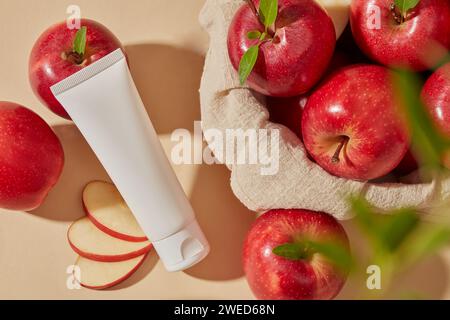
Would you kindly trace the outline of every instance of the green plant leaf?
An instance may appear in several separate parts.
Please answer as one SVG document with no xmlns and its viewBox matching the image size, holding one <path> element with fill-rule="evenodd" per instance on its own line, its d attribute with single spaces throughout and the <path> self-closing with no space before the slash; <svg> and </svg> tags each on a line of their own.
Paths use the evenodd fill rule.
<svg viewBox="0 0 450 320">
<path fill-rule="evenodd" d="M 395 4 L 397 7 L 401 12 L 404 15 L 410 10 L 416 7 L 420 1 L 421 0 L 395 0 Z"/>
<path fill-rule="evenodd" d="M 273 249 L 273 253 L 276 255 L 293 261 L 309 259 L 313 254 L 320 254 L 326 257 L 330 262 L 343 271 L 347 271 L 351 269 L 353 264 L 353 260 L 348 248 L 338 243 L 328 242 L 321 242 L 306 240 L 300 240 L 293 243 L 289 243 L 281 245 Z"/>
<path fill-rule="evenodd" d="M 73 51 L 77 53 L 82 56 L 84 55 L 86 47 L 86 42 L 87 28 L 88 27 L 84 26 L 77 31 L 73 44 Z"/>
<path fill-rule="evenodd" d="M 300 245 L 297 243 L 288 243 L 281 245 L 273 249 L 273 253 L 278 256 L 291 260 L 300 260 L 305 258 L 305 254 L 304 247 Z"/>
<path fill-rule="evenodd" d="M 350 197 L 350 202 L 352 210 L 356 215 L 355 219 L 360 227 L 369 237 L 373 239 L 377 239 L 380 233 L 380 230 L 377 217 L 375 212 L 372 207 L 367 201 L 367 200 L 362 197 Z"/>
<path fill-rule="evenodd" d="M 349 271 L 353 266 L 354 262 L 351 254 L 348 248 L 338 243 L 326 242 L 314 242 L 310 241 L 308 245 L 311 251 L 317 253 L 321 254 L 324 256 L 340 269 L 343 271 Z"/>
<path fill-rule="evenodd" d="M 418 215 L 416 211 L 412 209 L 403 209 L 391 212 L 384 222 L 381 228 L 381 237 L 383 245 L 386 249 L 392 253 L 396 251 L 418 227 L 420 220 Z"/>
<path fill-rule="evenodd" d="M 244 85 L 248 77 L 252 71 L 255 65 L 259 55 L 259 45 L 257 45 L 250 47 L 245 53 L 240 62 L 239 69 L 239 73 L 240 81 L 241 85 Z"/>
<path fill-rule="evenodd" d="M 436 69 L 448 63 L 450 63 L 450 53 L 447 53 L 438 64 L 437 63 Z"/>
<path fill-rule="evenodd" d="M 378 212 L 362 197 L 354 197 L 350 199 L 352 210 L 356 215 L 355 219 L 361 229 L 366 235 L 371 242 L 376 251 L 384 251 L 379 253 L 381 256 L 393 253 L 400 247 L 417 227 L 420 221 L 417 212 L 412 209 L 403 209 L 395 210 L 382 214 Z"/>
<path fill-rule="evenodd" d="M 261 32 L 256 30 L 257 31 L 251 31 L 247 33 L 247 38 L 251 40 L 261 39 L 259 38 L 262 36 Z"/>
<path fill-rule="evenodd" d="M 261 42 L 265 41 L 267 36 L 269 35 L 265 32 L 264 32 L 260 35 L 259 39 Z"/>
<path fill-rule="evenodd" d="M 450 244 L 450 229 L 446 226 L 428 225 L 418 230 L 406 247 L 403 253 L 405 258 L 406 259 L 413 263 L 422 259 L 428 256 L 432 255 L 444 247 Z"/>
<path fill-rule="evenodd" d="M 275 23 L 278 13 L 278 0 L 262 0 L 260 1 L 259 10 L 259 14 L 261 21 L 266 28 L 266 29 L 273 25 Z"/>
</svg>

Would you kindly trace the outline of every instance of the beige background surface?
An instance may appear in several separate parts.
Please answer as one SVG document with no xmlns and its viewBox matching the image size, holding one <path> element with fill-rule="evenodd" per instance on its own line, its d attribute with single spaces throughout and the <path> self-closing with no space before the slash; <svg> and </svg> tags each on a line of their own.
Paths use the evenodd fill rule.
<svg viewBox="0 0 450 320">
<path fill-rule="evenodd" d="M 27 63 L 29 51 L 38 35 L 50 25 L 66 18 L 66 9 L 69 4 L 77 4 L 81 7 L 83 16 L 97 20 L 108 26 L 125 44 L 136 83 L 166 149 L 170 150 L 170 133 L 177 128 L 193 129 L 193 122 L 200 119 L 198 89 L 203 66 L 203 55 L 207 48 L 207 38 L 196 21 L 204 0 L 100 0 L 78 1 L 44 0 L 39 1 L 19 0 L 0 0 L 0 99 L 20 103 L 36 111 L 51 124 L 63 143 L 66 155 L 66 164 L 61 180 L 41 208 L 31 213 L 23 213 L 0 211 L 0 299 L 251 299 L 252 295 L 243 277 L 240 258 L 242 241 L 255 216 L 236 200 L 229 187 L 229 173 L 223 166 L 176 166 L 175 170 L 188 194 L 212 246 L 212 253 L 204 262 L 186 272 L 168 274 L 153 253 L 138 273 L 117 289 L 101 292 L 86 290 L 68 290 L 66 269 L 76 258 L 66 241 L 66 231 L 71 221 L 83 216 L 80 198 L 83 186 L 91 180 L 108 178 L 98 161 L 73 124 L 55 116 L 42 106 L 31 92 L 27 78 Z M 445 252 L 427 261 L 396 281 L 396 288 L 409 288 L 431 298 L 450 298 L 448 275 L 450 268 L 450 253 Z M 353 298 L 365 285 L 364 281 L 355 279 L 348 283 L 339 298 Z M 355 250 L 364 251 L 350 223 L 345 224 Z"/>
</svg>

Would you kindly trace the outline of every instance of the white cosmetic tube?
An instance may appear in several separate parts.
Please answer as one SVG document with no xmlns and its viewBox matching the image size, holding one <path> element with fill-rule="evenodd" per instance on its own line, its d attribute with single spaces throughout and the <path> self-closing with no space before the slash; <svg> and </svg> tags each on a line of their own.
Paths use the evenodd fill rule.
<svg viewBox="0 0 450 320">
<path fill-rule="evenodd" d="M 172 272 L 184 270 L 199 262 L 209 254 L 209 245 L 197 222 L 192 208 L 166 156 L 136 88 L 130 73 L 125 56 L 120 48 L 54 86 L 50 89 L 70 116 L 96 154 L 120 192 L 159 255 L 167 270 Z"/>
</svg>

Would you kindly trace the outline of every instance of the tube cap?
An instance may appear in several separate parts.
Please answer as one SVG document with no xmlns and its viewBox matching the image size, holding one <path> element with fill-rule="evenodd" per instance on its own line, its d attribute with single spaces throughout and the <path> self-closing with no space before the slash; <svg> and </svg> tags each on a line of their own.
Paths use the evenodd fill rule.
<svg viewBox="0 0 450 320">
<path fill-rule="evenodd" d="M 170 272 L 182 271 L 191 267 L 201 261 L 209 254 L 210 248 L 209 244 L 200 227 L 197 221 L 194 222 L 175 234 L 162 240 L 153 242 L 153 245 L 165 267 Z"/>
</svg>

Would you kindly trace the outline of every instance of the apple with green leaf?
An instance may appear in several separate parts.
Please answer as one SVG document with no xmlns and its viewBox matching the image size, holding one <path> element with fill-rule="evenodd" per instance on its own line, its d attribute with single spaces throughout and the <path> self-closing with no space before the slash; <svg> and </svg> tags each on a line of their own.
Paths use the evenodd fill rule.
<svg viewBox="0 0 450 320">
<path fill-rule="evenodd" d="M 258 299 L 269 300 L 318 300 L 333 299 L 341 290 L 346 281 L 352 262 L 348 237 L 342 226 L 331 216 L 325 213 L 315 212 L 304 210 L 273 210 L 266 213 L 258 219 L 252 227 L 244 243 L 243 259 L 246 276 L 251 289 Z"/>
<path fill-rule="evenodd" d="M 254 90 L 268 96 L 281 97 L 290 97 L 302 95 L 310 90 L 320 79 L 326 70 L 332 57 L 336 42 L 336 34 L 332 20 L 325 10 L 314 0 L 248 0 L 236 13 L 229 28 L 227 41 L 229 57 L 234 68 L 238 71 L 241 84 L 247 83 Z"/>
<path fill-rule="evenodd" d="M 114 51 L 122 46 L 118 39 L 104 26 L 97 22 L 86 19 L 81 19 L 81 28 L 78 30 L 68 28 L 65 22 L 54 25 L 44 32 L 39 38 L 33 47 L 29 61 L 29 78 L 32 89 L 44 104 L 51 110 L 57 114 L 67 119 L 71 119 L 67 113 L 51 92 L 50 87 Z"/>
<path fill-rule="evenodd" d="M 418 71 L 423 71 L 438 64 L 445 56 L 450 48 L 450 1 L 444 0 L 352 0 L 350 19 L 354 37 L 360 48 L 372 59 L 387 66 L 407 68 Z"/>
</svg>

